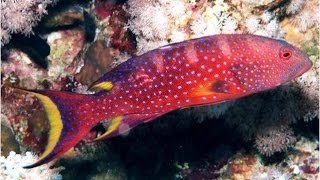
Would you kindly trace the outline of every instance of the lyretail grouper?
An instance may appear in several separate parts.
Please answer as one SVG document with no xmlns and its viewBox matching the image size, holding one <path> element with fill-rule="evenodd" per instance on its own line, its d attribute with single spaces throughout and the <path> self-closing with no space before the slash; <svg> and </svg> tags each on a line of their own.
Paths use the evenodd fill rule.
<svg viewBox="0 0 320 180">
<path fill-rule="evenodd" d="M 99 122 L 108 119 L 108 126 L 105 133 L 98 137 L 97 140 L 119 135 L 142 123 L 147 122 L 176 109 L 213 104 L 235 99 L 252 94 L 274 88 L 299 76 L 308 70 L 312 65 L 306 54 L 284 41 L 251 35 L 216 35 L 186 41 L 165 46 L 148 52 L 142 55 L 131 58 L 103 76 L 92 85 L 90 90 L 95 90 L 96 94 L 77 94 L 68 92 L 54 91 L 27 90 L 36 96 L 42 103 L 46 111 L 50 126 L 48 143 L 42 155 L 37 162 L 27 167 L 34 167 L 47 162 L 63 154 L 78 143 Z"/>
</svg>

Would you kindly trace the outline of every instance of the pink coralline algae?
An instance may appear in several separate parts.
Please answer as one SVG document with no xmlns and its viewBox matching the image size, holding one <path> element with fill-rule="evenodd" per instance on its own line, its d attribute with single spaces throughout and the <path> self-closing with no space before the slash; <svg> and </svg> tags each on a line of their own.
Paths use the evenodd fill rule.
<svg viewBox="0 0 320 180">
<path fill-rule="evenodd" d="M 107 38 L 110 43 L 110 47 L 114 48 L 120 51 L 129 53 L 130 54 L 134 54 L 136 49 L 135 44 L 135 40 L 133 36 L 126 27 L 129 16 L 129 14 L 125 11 L 124 6 L 120 4 L 116 4 L 116 3 L 112 1 L 107 1 L 99 0 L 95 2 L 95 11 L 97 15 L 100 19 L 99 24 L 101 24 L 102 29 L 102 33 L 97 36 L 103 36 L 100 38 Z"/>
</svg>

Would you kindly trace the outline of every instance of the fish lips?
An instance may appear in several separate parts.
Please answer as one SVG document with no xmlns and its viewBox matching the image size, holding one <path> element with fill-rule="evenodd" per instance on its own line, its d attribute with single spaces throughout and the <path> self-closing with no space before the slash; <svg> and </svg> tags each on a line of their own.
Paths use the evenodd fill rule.
<svg viewBox="0 0 320 180">
<path fill-rule="evenodd" d="M 307 59 L 302 62 L 296 65 L 292 68 L 291 69 L 283 78 L 283 79 L 285 82 L 288 81 L 295 79 L 303 74 L 309 70 L 313 65 L 313 63 L 308 59 Z"/>
<path fill-rule="evenodd" d="M 299 64 L 295 67 L 296 71 L 295 75 L 294 76 L 293 75 L 294 79 L 300 76 L 312 68 L 313 64 L 309 59 L 308 59 L 303 62 L 304 63 Z"/>
</svg>

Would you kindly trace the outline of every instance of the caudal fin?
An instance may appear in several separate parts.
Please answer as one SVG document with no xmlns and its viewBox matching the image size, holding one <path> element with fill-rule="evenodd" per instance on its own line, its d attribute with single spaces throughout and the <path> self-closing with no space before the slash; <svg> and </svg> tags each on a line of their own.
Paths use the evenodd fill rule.
<svg viewBox="0 0 320 180">
<path fill-rule="evenodd" d="M 23 90 L 34 94 L 41 102 L 46 112 L 50 127 L 48 141 L 44 151 L 37 161 L 33 164 L 23 167 L 26 168 L 32 168 L 41 165 L 50 161 L 58 157 L 73 147 L 89 132 L 93 125 L 88 121 L 86 121 L 85 116 L 81 116 L 81 112 L 79 111 L 81 108 L 81 104 L 89 98 L 91 98 L 87 95 L 77 94 L 73 93 L 56 91 L 35 91 Z"/>
</svg>

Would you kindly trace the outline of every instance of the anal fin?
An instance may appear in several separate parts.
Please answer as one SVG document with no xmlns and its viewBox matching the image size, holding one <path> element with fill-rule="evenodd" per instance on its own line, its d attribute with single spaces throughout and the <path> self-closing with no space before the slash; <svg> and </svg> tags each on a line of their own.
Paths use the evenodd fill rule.
<svg viewBox="0 0 320 180">
<path fill-rule="evenodd" d="M 122 116 L 118 116 L 116 117 L 112 119 L 111 118 L 111 122 L 109 126 L 108 127 L 107 131 L 95 139 L 93 140 L 95 141 L 102 140 L 100 139 L 105 139 L 107 137 L 117 129 L 118 129 L 120 125 L 123 118 Z"/>
</svg>

